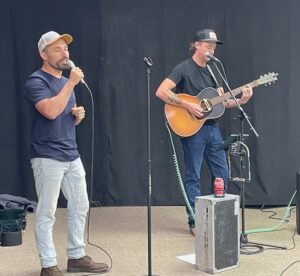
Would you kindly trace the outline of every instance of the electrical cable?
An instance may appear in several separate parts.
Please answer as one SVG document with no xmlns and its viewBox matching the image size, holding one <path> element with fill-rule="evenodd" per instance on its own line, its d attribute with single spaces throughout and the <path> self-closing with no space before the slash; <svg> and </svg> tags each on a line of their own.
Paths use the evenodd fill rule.
<svg viewBox="0 0 300 276">
<path fill-rule="evenodd" d="M 176 152 L 173 141 L 172 135 L 167 122 L 165 122 L 166 127 L 169 133 L 170 140 L 172 147 L 173 151 L 173 155 L 172 156 L 175 168 L 176 174 L 178 179 L 180 190 L 182 194 L 184 201 L 189 212 L 193 219 L 195 219 L 195 214 L 190 204 L 186 194 L 182 178 Z"/>
<path fill-rule="evenodd" d="M 296 226 L 292 237 L 293 245 L 293 247 L 287 249 L 287 250 L 291 250 L 295 249 L 296 246 L 295 241 L 295 236 L 297 232 L 297 228 Z M 293 262 L 285 268 L 280 274 L 280 276 L 281 276 L 291 267 L 295 264 L 299 262 L 300 262 L 300 260 L 298 260 Z M 295 208 L 292 208 L 292 210 L 295 210 Z"/>
<path fill-rule="evenodd" d="M 291 250 L 295 249 L 296 245 L 295 240 L 295 236 L 297 232 L 297 228 L 295 226 L 295 230 L 292 237 L 293 245 L 293 247 L 285 249 L 287 250 Z"/>
<path fill-rule="evenodd" d="M 286 268 L 281 272 L 280 276 L 281 276 L 291 267 L 295 264 L 300 262 L 300 260 L 296 260 L 298 261 L 295 261 L 292 263 Z"/>
<path fill-rule="evenodd" d="M 294 238 L 296 233 L 296 229 L 292 237 L 293 245 L 293 247 L 289 248 L 275 247 L 274 249 L 270 244 L 269 248 L 266 244 L 264 246 L 256 245 L 251 245 L 251 242 L 248 246 L 247 244 L 242 246 L 241 249 L 241 253 L 248 255 L 260 253 L 265 250 L 293 250 L 295 247 L 295 242 Z M 287 220 L 291 215 L 291 211 L 296 208 L 294 207 L 290 207 L 291 204 L 294 198 L 297 191 L 295 191 L 286 209 L 285 214 L 280 220 L 281 220 L 281 222 L 273 227 L 269 228 L 256 229 L 252 230 L 245 231 L 245 233 L 249 234 L 253 233 L 268 232 L 274 231 L 287 221 Z M 256 252 L 251 251 L 247 251 L 247 248 L 252 248 L 256 247 L 259 248 Z M 271 219 L 277 219 L 279 218 L 275 218 L 271 217 Z M 273 213 L 277 214 L 274 212 L 273 212 Z"/>
<path fill-rule="evenodd" d="M 106 250 L 101 247 L 97 245 L 92 243 L 90 240 L 90 225 L 91 209 L 91 205 L 93 204 L 97 207 L 101 207 L 101 203 L 97 201 L 93 201 L 92 199 L 93 195 L 93 184 L 94 164 L 94 153 L 95 133 L 95 127 L 94 118 L 95 120 L 94 111 L 94 101 L 92 92 L 88 85 L 84 82 L 84 85 L 87 89 L 90 95 L 91 103 L 91 117 L 92 123 L 91 121 L 92 128 L 91 126 L 92 131 L 91 138 L 91 160 L 90 181 L 90 199 L 88 212 L 87 219 L 87 242 L 88 244 L 97 248 L 104 252 L 108 257 L 110 261 L 110 264 L 108 269 L 105 273 L 109 272 L 112 268 L 113 264 L 112 259 L 110 255 Z M 104 273 L 93 273 L 91 274 L 86 274 L 83 276 L 91 275 L 95 275 L 102 274 Z"/>
<path fill-rule="evenodd" d="M 277 220 L 282 220 L 282 218 L 278 217 L 274 217 L 279 214 L 276 214 L 278 213 L 272 210 L 264 210 L 264 206 L 266 205 L 262 205 L 261 210 L 260 208 L 261 212 L 266 213 L 273 213 L 267 218 Z M 285 223 L 287 223 L 290 221 L 287 219 L 291 217 L 291 212 L 294 208 L 295 210 L 295 207 L 293 207 L 289 209 L 289 214 L 287 218 L 285 219 Z"/>
<path fill-rule="evenodd" d="M 284 249 L 287 250 L 291 250 L 295 249 L 296 246 L 295 241 L 295 236 L 297 232 L 297 229 L 296 226 L 294 232 L 292 236 L 293 246 L 290 248 Z M 289 209 L 290 213 L 288 217 L 292 216 L 291 215 L 291 211 L 295 210 L 297 208 L 293 207 Z M 283 218 L 279 219 L 281 218 L 277 218 L 271 217 L 274 215 L 272 215 L 268 218 L 273 219 L 278 219 L 283 220 Z M 279 249 L 267 248 L 265 249 L 268 250 L 277 250 Z M 278 214 L 274 211 L 266 211 L 268 212 L 272 212 L 276 214 Z M 289 221 L 290 220 L 285 220 L 285 223 L 288 223 Z"/>
<path fill-rule="evenodd" d="M 274 226 L 269 228 L 263 228 L 250 230 L 246 230 L 245 233 L 248 234 L 258 233 L 265 232 L 270 232 L 274 231 L 279 228 L 283 223 L 284 225 L 286 218 L 289 216 L 290 208 L 291 210 L 290 206 L 295 196 L 297 191 L 295 191 L 287 207 L 284 215 L 281 220 L 281 222 Z"/>
</svg>

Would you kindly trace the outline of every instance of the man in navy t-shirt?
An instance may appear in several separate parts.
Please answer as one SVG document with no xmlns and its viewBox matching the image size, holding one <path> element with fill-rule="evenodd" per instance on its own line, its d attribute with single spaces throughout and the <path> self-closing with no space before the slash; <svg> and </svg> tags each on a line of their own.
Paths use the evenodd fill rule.
<svg viewBox="0 0 300 276">
<path fill-rule="evenodd" d="M 33 171 L 38 201 L 36 212 L 35 236 L 42 268 L 40 276 L 60 276 L 64 274 L 58 269 L 52 234 L 60 188 L 68 202 L 68 238 L 67 253 L 68 257 L 67 272 L 94 272 L 99 273 L 108 271 L 108 266 L 103 263 L 95 263 L 85 252 L 84 235 L 85 223 L 89 205 L 86 186 L 85 173 L 77 148 L 75 126 L 79 124 L 85 116 L 85 111 L 83 107 L 77 107 L 74 88 L 84 76 L 82 70 L 76 67 L 71 70 L 69 78 L 62 76 L 62 71 L 68 68 L 67 62 L 69 58 L 68 46 L 74 39 L 68 34 L 61 35 L 53 31 L 43 34 L 38 43 L 38 50 L 43 63 L 42 67 L 31 75 L 26 82 L 26 96 L 33 107 L 32 130 L 29 156 Z"/>
</svg>

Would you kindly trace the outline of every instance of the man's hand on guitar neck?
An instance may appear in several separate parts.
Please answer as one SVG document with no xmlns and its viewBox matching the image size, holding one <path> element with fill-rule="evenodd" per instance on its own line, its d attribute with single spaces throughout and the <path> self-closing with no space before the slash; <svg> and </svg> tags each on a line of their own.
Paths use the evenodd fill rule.
<svg viewBox="0 0 300 276">
<path fill-rule="evenodd" d="M 238 99 L 237 99 L 239 104 L 242 105 L 246 104 L 252 96 L 253 94 L 253 90 L 251 86 L 250 85 L 246 85 L 242 90 L 242 97 Z M 232 99 L 230 99 L 225 102 L 225 108 L 232 108 L 236 107 L 236 104 L 234 100 Z"/>
<path fill-rule="evenodd" d="M 242 105 L 248 102 L 248 100 L 252 97 L 253 93 L 252 87 L 250 85 L 246 85 L 242 90 L 243 93 L 242 96 L 239 101 L 240 105 Z"/>
</svg>

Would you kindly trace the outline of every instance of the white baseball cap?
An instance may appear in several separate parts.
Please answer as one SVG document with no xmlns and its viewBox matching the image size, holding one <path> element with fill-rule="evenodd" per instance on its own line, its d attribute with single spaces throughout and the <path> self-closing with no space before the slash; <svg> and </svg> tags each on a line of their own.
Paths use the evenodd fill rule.
<svg viewBox="0 0 300 276">
<path fill-rule="evenodd" d="M 72 36 L 68 34 L 64 34 L 60 35 L 60 34 L 54 31 L 50 31 L 42 35 L 38 42 L 38 48 L 39 52 L 41 52 L 49 45 L 53 43 L 59 39 L 63 39 L 67 44 L 70 44 L 73 40 Z"/>
</svg>

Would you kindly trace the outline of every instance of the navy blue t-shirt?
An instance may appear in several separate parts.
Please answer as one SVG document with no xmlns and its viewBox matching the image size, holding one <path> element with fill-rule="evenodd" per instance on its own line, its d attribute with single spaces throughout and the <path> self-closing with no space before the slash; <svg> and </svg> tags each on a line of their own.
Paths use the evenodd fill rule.
<svg viewBox="0 0 300 276">
<path fill-rule="evenodd" d="M 50 158 L 62 161 L 72 161 L 79 157 L 76 141 L 75 122 L 75 118 L 71 113 L 71 109 L 75 106 L 76 102 L 74 91 L 72 91 L 70 98 L 64 111 L 53 120 L 48 119 L 41 114 L 35 107 L 35 106 L 39 101 L 56 96 L 66 83 L 68 79 L 63 76 L 61 78 L 57 78 L 45 72 L 40 69 L 32 74 L 28 79 L 25 86 L 26 96 L 33 107 L 31 142 L 29 155 L 29 159 L 37 157 Z"/>
</svg>

